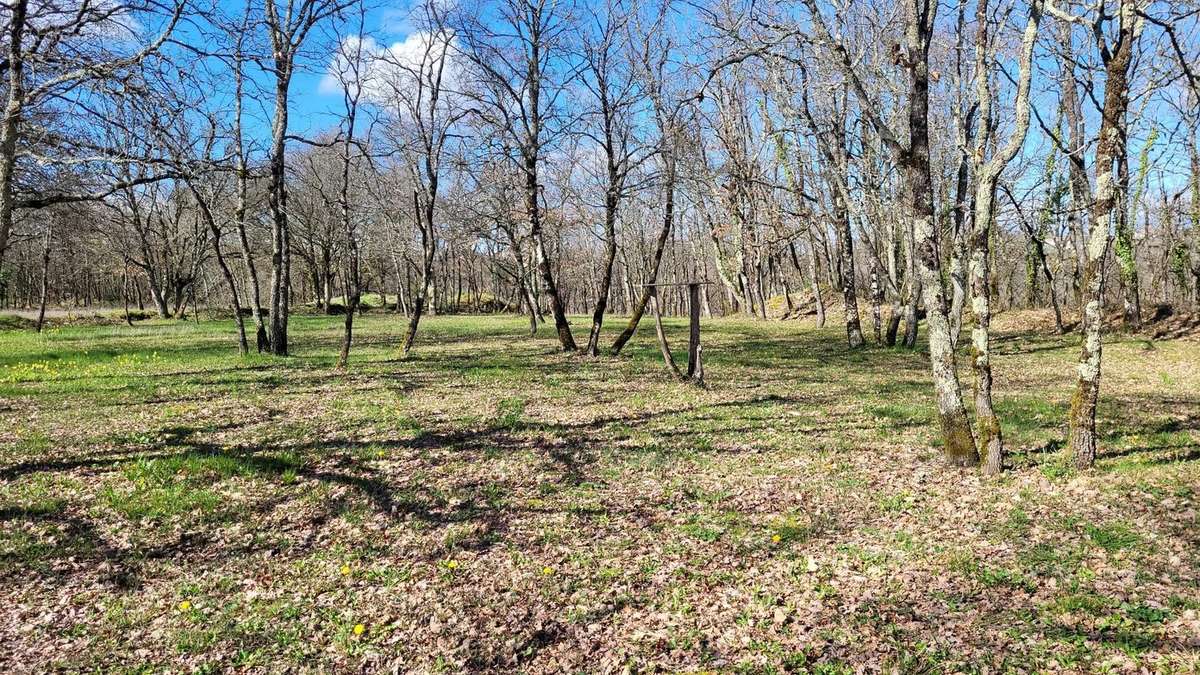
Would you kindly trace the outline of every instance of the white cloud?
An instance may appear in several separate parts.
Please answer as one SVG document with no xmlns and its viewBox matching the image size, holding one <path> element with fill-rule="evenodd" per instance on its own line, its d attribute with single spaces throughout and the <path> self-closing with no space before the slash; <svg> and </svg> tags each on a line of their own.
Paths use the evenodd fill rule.
<svg viewBox="0 0 1200 675">
<path fill-rule="evenodd" d="M 437 35 L 424 31 L 418 31 L 387 47 L 381 45 L 373 38 L 365 36 L 360 43 L 357 37 L 348 38 L 341 44 L 319 85 L 319 92 L 323 94 L 336 94 L 342 92 L 342 81 L 352 81 L 354 69 L 350 67 L 357 55 L 361 55 L 361 65 L 358 69 L 358 83 L 363 89 L 363 95 L 370 102 L 381 105 L 392 103 L 399 97 L 407 97 L 415 94 L 423 82 L 427 89 L 441 67 L 441 86 L 444 92 L 456 90 L 462 78 L 462 71 L 454 47 L 454 38 Z"/>
</svg>

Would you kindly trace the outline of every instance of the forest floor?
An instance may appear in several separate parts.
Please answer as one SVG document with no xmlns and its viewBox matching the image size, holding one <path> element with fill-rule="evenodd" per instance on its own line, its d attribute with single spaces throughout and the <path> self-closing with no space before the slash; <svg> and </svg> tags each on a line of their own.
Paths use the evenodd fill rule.
<svg viewBox="0 0 1200 675">
<path fill-rule="evenodd" d="M 669 380 L 647 325 L 622 357 L 593 359 L 557 354 L 550 330 L 531 340 L 517 317 L 434 317 L 425 322 L 414 358 L 397 360 L 398 317 L 373 313 L 362 319 L 349 370 L 334 372 L 340 317 L 296 317 L 290 359 L 235 356 L 228 323 L 147 321 L 136 326 L 60 327 L 46 333 L 0 330 L 0 670 L 210 671 L 230 670 L 607 672 L 625 670 L 772 672 L 1125 671 L 1195 672 L 1200 666 L 1200 343 L 1112 336 L 1106 345 L 1100 423 L 1102 452 L 1095 470 L 1078 474 L 1061 455 L 1078 339 L 1009 331 L 996 339 L 996 393 L 1013 465 L 998 481 L 944 466 L 939 455 L 925 355 L 877 346 L 849 353 L 839 328 L 731 319 L 704 322 L 707 390 Z M 685 327 L 673 320 L 668 327 L 681 348 Z"/>
</svg>

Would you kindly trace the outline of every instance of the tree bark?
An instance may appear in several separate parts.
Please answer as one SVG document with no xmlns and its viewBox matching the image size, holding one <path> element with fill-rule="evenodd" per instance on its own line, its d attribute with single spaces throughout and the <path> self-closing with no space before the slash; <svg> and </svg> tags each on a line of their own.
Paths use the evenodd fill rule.
<svg viewBox="0 0 1200 675">
<path fill-rule="evenodd" d="M 288 94 L 291 71 L 290 60 L 277 61 L 274 118 L 272 129 L 272 140 L 269 161 L 270 176 L 268 198 L 272 219 L 272 259 L 269 344 L 271 353 L 278 356 L 289 355 L 288 334 L 290 276 L 290 235 L 287 206 L 286 169 L 286 137 L 288 125 Z"/>
<path fill-rule="evenodd" d="M 915 237 L 911 224 L 911 217 L 907 240 L 908 246 L 906 260 L 907 293 L 904 311 L 905 331 L 902 342 L 903 346 L 912 349 L 916 348 L 919 329 L 919 306 L 922 294 L 922 279 L 918 274 L 917 251 L 914 244 Z"/>
<path fill-rule="evenodd" d="M 865 343 L 858 308 L 856 286 L 856 277 L 850 216 L 848 208 L 839 191 L 834 190 L 834 219 L 838 232 L 838 246 L 841 265 L 841 284 L 844 302 L 845 322 L 848 345 L 851 349 L 862 347 Z"/>
<path fill-rule="evenodd" d="M 947 313 L 946 299 L 941 277 L 930 169 L 928 121 L 929 89 L 928 53 L 937 6 L 936 0 L 928 0 L 912 5 L 907 30 L 908 51 L 912 60 L 909 65 L 909 142 L 901 162 L 911 201 L 914 243 L 920 284 L 926 309 L 931 364 L 946 459 L 953 466 L 973 466 L 979 461 L 971 426 L 963 404 Z"/>
<path fill-rule="evenodd" d="M 1067 128 L 1066 144 L 1071 202 L 1071 207 L 1068 214 L 1068 226 L 1075 255 L 1073 285 L 1075 299 L 1082 307 L 1083 289 L 1083 273 L 1087 256 L 1084 234 L 1087 212 L 1092 200 L 1091 189 L 1085 162 L 1085 144 L 1082 115 L 1074 72 L 1073 44 L 1071 38 L 1071 23 L 1062 21 L 1060 38 L 1061 60 L 1060 88 L 1062 97 L 1062 109 Z"/>
<path fill-rule="evenodd" d="M 1084 303 L 1081 313 L 1082 344 L 1077 370 L 1078 375 L 1070 413 L 1068 445 L 1078 468 L 1085 469 L 1094 465 L 1097 452 L 1096 418 L 1102 363 L 1103 308 L 1105 277 L 1104 260 L 1112 240 L 1109 223 L 1114 209 L 1119 205 L 1118 178 L 1112 170 L 1126 152 L 1126 117 L 1129 94 L 1129 71 L 1142 24 L 1134 0 L 1121 0 L 1117 18 L 1119 23 L 1116 41 L 1107 62 L 1101 124 L 1095 153 L 1096 187 L 1092 202 L 1090 230 L 1088 234 L 1082 284 Z"/>
<path fill-rule="evenodd" d="M 1131 218 L 1129 211 L 1130 204 L 1137 204 L 1128 198 L 1129 169 L 1127 152 L 1123 152 L 1117 162 L 1117 181 L 1120 186 L 1115 209 L 1115 234 L 1114 247 L 1120 275 L 1123 305 L 1123 321 L 1126 328 L 1133 331 L 1141 330 L 1141 312 L 1138 274 L 1133 230 L 1136 223 L 1136 218 Z"/>
<path fill-rule="evenodd" d="M 613 150 L 610 146 L 607 151 L 608 155 L 608 187 L 605 197 L 605 219 L 604 223 L 605 239 L 605 254 L 590 331 L 585 353 L 591 356 L 598 356 L 600 333 L 609 298 L 617 250 L 617 245 L 615 228 L 621 179 L 614 164 Z M 609 146 L 613 141 L 609 140 Z"/>
<path fill-rule="evenodd" d="M 992 91 L 990 85 L 992 63 L 987 0 L 979 0 L 977 6 L 976 82 L 980 121 L 973 157 L 977 179 L 974 201 L 975 210 L 970 241 L 970 286 L 974 326 L 972 332 L 972 363 L 975 374 L 975 397 L 977 440 L 977 451 L 984 461 L 984 472 L 992 476 L 1001 472 L 1003 459 L 1003 442 L 1001 426 L 994 409 L 992 394 L 993 379 L 990 356 L 990 328 L 992 283 L 991 266 L 993 222 L 996 188 L 999 177 L 1024 144 L 1030 121 L 1029 105 L 1033 52 L 1041 16 L 1041 0 L 1032 0 L 1019 59 L 1018 89 L 1014 109 L 1016 124 L 1011 136 L 990 159 L 984 159 L 992 143 Z"/>
<path fill-rule="evenodd" d="M 6 28 L 8 48 L 5 58 L 7 69 L 6 100 L 0 123 L 0 269 L 1 273 L 13 225 L 15 205 L 13 187 L 15 176 L 18 134 L 24 101 L 24 65 L 23 43 L 26 27 L 28 0 L 14 0 L 11 7 L 10 25 Z"/>
<path fill-rule="evenodd" d="M 414 189 L 413 196 L 414 210 L 418 223 L 422 246 L 422 263 L 420 285 L 413 299 L 408 325 L 402 344 L 402 357 L 407 358 L 412 350 L 420 321 L 427 307 L 433 282 L 433 267 L 436 251 L 436 234 L 433 223 L 435 213 L 433 200 L 426 195 L 427 203 L 423 203 L 419 192 Z M 436 195 L 437 186 L 435 181 L 432 187 Z"/>
<path fill-rule="evenodd" d="M 885 297 L 885 289 L 882 277 L 883 273 L 877 261 L 871 265 L 871 303 L 872 323 L 874 340 L 877 345 L 883 345 L 882 312 L 881 308 Z"/>
</svg>

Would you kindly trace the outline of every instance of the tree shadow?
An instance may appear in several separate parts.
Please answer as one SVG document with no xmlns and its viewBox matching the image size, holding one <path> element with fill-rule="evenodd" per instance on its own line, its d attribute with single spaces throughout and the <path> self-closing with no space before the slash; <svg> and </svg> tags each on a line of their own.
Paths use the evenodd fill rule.
<svg viewBox="0 0 1200 675">
<path fill-rule="evenodd" d="M 234 474 L 267 480 L 275 487 L 248 503 L 225 505 L 199 517 L 189 515 L 176 534 L 134 538 L 134 544 L 115 545 L 98 527 L 105 517 L 73 503 L 62 508 L 5 506 L 0 521 L 41 531 L 49 528 L 62 533 L 6 556 L 12 563 L 33 558 L 35 571 L 61 585 L 81 570 L 79 562 L 101 570 L 106 583 L 125 589 L 138 587 L 146 561 L 170 559 L 191 563 L 223 556 L 255 554 L 273 546 L 269 541 L 233 545 L 217 536 L 222 525 L 234 522 L 269 522 L 278 509 L 305 498 L 315 484 L 349 488 L 349 495 L 329 500 L 295 529 L 309 537 L 293 544 L 300 553 L 318 545 L 309 535 L 361 502 L 391 523 L 415 520 L 438 529 L 453 524 L 471 524 L 470 535 L 419 556 L 434 560 L 456 549 L 483 552 L 508 539 L 513 521 L 550 510 L 575 513 L 570 505 L 555 507 L 491 499 L 488 482 L 456 480 L 451 487 L 462 498 L 452 501 L 422 484 L 382 470 L 363 459 L 377 454 L 414 453 L 426 467 L 451 460 L 481 461 L 493 453 L 534 451 L 541 456 L 540 471 L 505 479 L 501 492 L 533 488 L 529 481 L 538 476 L 570 489 L 595 480 L 594 464 L 611 445 L 613 427 L 647 424 L 661 417 L 712 413 L 717 409 L 800 403 L 799 397 L 767 396 L 703 405 L 676 406 L 665 410 L 612 415 L 574 422 L 524 422 L 511 426 L 486 426 L 470 429 L 422 430 L 410 437 L 361 440 L 340 437 L 243 444 L 231 447 L 211 440 L 252 424 L 268 424 L 283 414 L 276 409 L 263 418 L 203 425 L 171 425 L 156 432 L 152 441 L 77 457 L 20 462 L 0 468 L 0 479 L 10 481 L 38 473 L 85 475 L 116 472 L 136 462 L 170 461 L 168 481 L 189 482 L 198 489 L 214 486 Z M 636 518 L 641 507 L 634 505 L 606 505 L 605 509 Z M 209 475 L 207 460 L 216 460 L 227 474 Z M 443 451 L 427 457 L 422 451 Z"/>
</svg>

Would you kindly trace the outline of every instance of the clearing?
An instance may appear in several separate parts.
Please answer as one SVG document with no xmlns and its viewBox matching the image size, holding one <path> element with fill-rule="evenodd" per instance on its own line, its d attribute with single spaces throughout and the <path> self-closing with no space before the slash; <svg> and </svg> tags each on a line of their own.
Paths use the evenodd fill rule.
<svg viewBox="0 0 1200 675">
<path fill-rule="evenodd" d="M 715 670 L 745 672 L 900 670 L 1194 671 L 1200 667 L 1200 527 L 1200 342 L 1112 336 L 1106 346 L 1100 422 L 1103 449 L 1095 471 L 1077 475 L 1059 455 L 1079 338 L 1008 332 L 996 338 L 997 396 L 1013 464 L 999 481 L 942 465 L 925 354 L 873 347 L 848 353 L 840 328 L 726 319 L 704 322 L 706 390 L 670 381 L 648 325 L 621 358 L 586 359 L 557 354 L 551 330 L 528 339 L 520 317 L 433 317 L 424 322 L 414 359 L 395 359 L 402 318 L 369 314 L 358 322 L 349 371 L 333 371 L 341 327 L 339 317 L 294 317 L 292 358 L 236 357 L 228 322 L 164 322 L 0 332 L 0 666 L 4 670 L 285 670 L 521 671 Z M 677 349 L 684 347 L 684 323 L 667 321 Z"/>
</svg>

